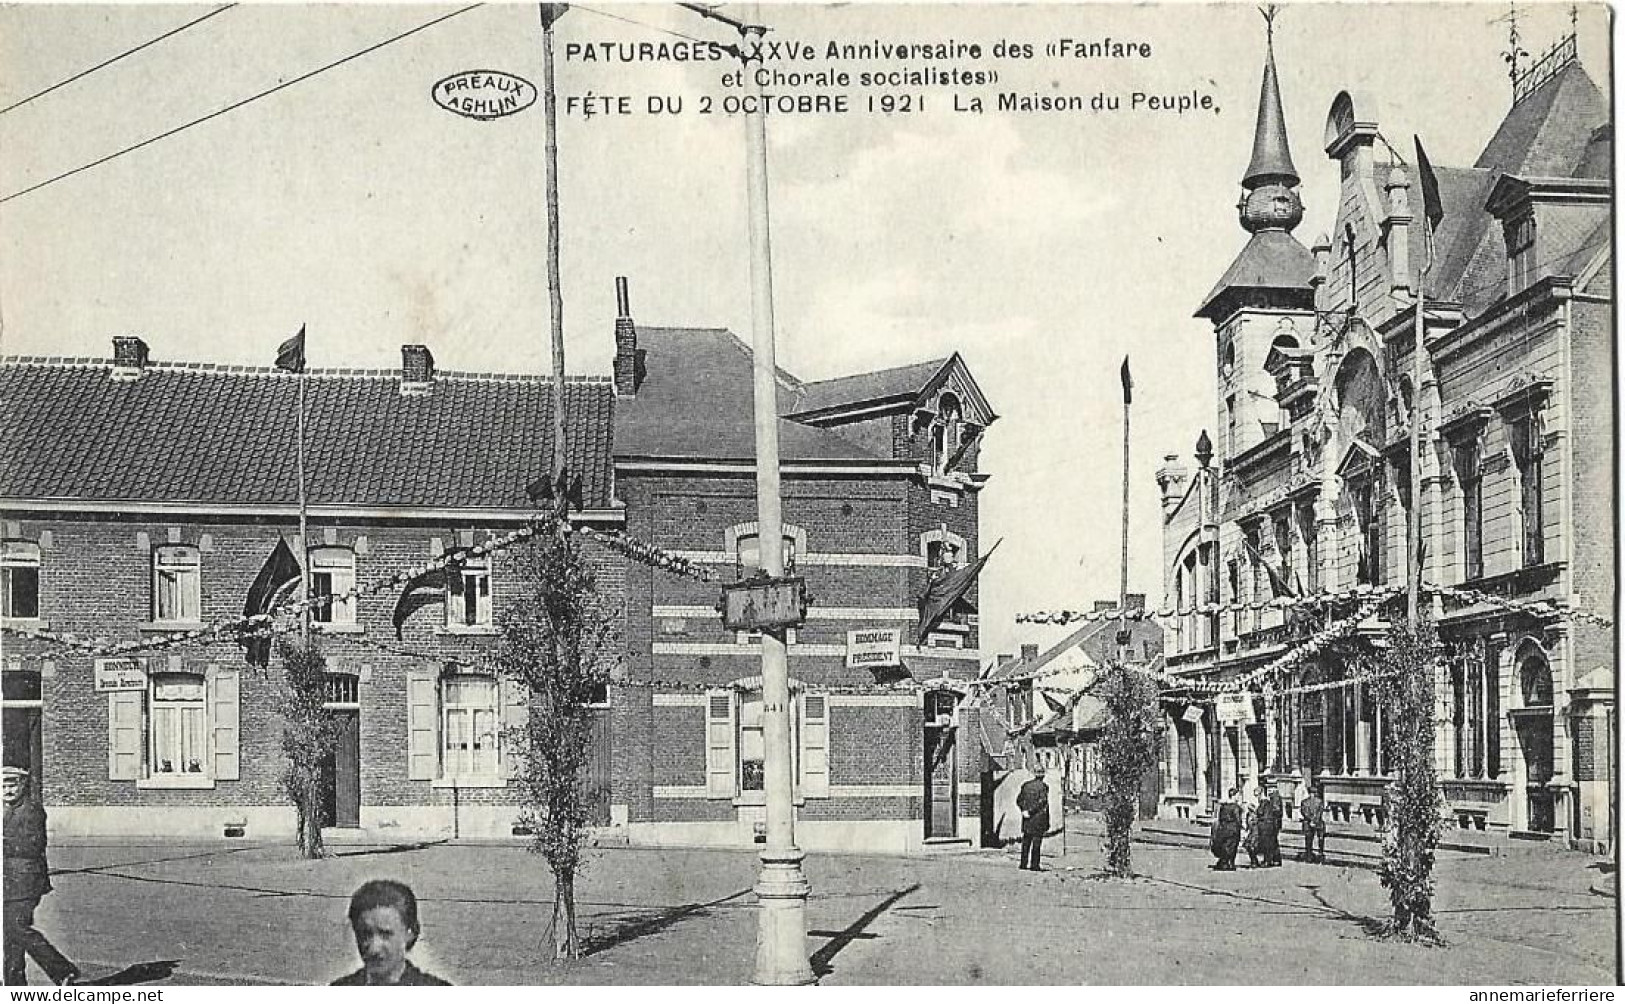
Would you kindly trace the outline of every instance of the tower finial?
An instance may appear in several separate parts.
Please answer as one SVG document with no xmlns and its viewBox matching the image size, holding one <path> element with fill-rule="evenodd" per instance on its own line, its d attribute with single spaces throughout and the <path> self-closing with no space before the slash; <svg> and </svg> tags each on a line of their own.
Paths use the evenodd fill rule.
<svg viewBox="0 0 1625 1004">
<path fill-rule="evenodd" d="M 1520 74 L 1519 63 L 1521 57 L 1530 54 L 1519 46 L 1520 36 L 1518 28 L 1518 12 L 1515 0 L 1509 0 L 1507 14 L 1495 20 L 1505 20 L 1508 24 L 1508 49 L 1502 53 L 1502 59 L 1509 64 L 1509 76 L 1513 83 L 1515 91 Z"/>
<path fill-rule="evenodd" d="M 1290 153 L 1273 49 L 1273 27 L 1279 8 L 1273 4 L 1259 9 L 1266 22 L 1268 39 L 1251 158 L 1242 180 L 1245 191 L 1241 209 L 1242 226 L 1251 232 L 1266 229 L 1292 229 L 1302 218 L 1301 202 L 1294 189 L 1300 183 Z"/>
<path fill-rule="evenodd" d="M 1267 41 L 1267 45 L 1273 47 L 1273 27 L 1275 18 L 1280 10 L 1278 4 L 1269 4 L 1258 8 L 1266 23 Z"/>
</svg>

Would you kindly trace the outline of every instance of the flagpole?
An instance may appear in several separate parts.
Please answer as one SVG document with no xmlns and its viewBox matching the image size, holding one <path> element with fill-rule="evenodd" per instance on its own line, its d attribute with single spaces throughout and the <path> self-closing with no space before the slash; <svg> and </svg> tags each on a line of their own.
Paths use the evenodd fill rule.
<svg viewBox="0 0 1625 1004">
<path fill-rule="evenodd" d="M 1128 357 L 1125 356 L 1121 373 L 1123 386 L 1122 484 L 1120 559 L 1120 581 L 1117 641 L 1119 662 L 1124 663 L 1127 659 L 1128 638 L 1127 617 L 1128 587 L 1129 468 L 1131 377 L 1128 366 Z"/>
<path fill-rule="evenodd" d="M 1413 370 L 1410 412 L 1410 504 L 1407 531 L 1407 607 L 1410 629 L 1414 634 L 1418 620 L 1421 571 L 1419 560 L 1421 509 L 1421 457 L 1422 387 L 1424 376 L 1423 358 L 1425 334 L 1425 283 L 1433 262 L 1433 245 L 1432 224 L 1424 211 L 1425 242 L 1426 254 L 1418 279 L 1413 337 Z"/>
<path fill-rule="evenodd" d="M 299 557 L 301 589 L 299 606 L 300 612 L 301 644 L 308 648 L 311 624 L 309 552 L 305 474 L 305 444 L 306 368 L 301 357 L 298 378 L 298 401 L 296 467 L 298 512 L 300 547 L 303 553 Z"/>
</svg>

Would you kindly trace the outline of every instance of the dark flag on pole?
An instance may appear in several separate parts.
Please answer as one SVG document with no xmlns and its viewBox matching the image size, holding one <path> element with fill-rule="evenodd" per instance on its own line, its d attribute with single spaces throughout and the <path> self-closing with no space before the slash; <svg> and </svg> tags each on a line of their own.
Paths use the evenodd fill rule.
<svg viewBox="0 0 1625 1004">
<path fill-rule="evenodd" d="M 302 373 L 305 368 L 305 328 L 302 324 L 300 331 L 294 336 L 279 346 L 275 363 L 276 368 L 295 373 Z"/>
<path fill-rule="evenodd" d="M 1131 404 L 1132 396 L 1132 388 L 1133 384 L 1129 366 L 1129 360 L 1126 355 L 1122 364 L 1120 373 L 1123 392 L 1123 403 L 1127 405 Z"/>
<path fill-rule="evenodd" d="M 922 640 L 946 617 L 954 605 L 965 596 L 992 554 L 1002 542 L 1002 539 L 969 566 L 955 568 L 930 581 L 918 599 L 920 616 L 916 639 Z"/>
<path fill-rule="evenodd" d="M 1415 147 L 1420 185 L 1422 190 L 1424 213 L 1428 225 L 1425 232 L 1428 262 L 1432 263 L 1434 255 L 1433 236 L 1445 215 L 1440 194 L 1438 180 L 1419 138 L 1413 135 Z"/>
<path fill-rule="evenodd" d="M 286 539 L 280 539 L 248 591 L 244 608 L 244 617 L 250 617 L 269 613 L 288 587 L 298 582 L 301 576 L 301 568 Z M 268 637 L 254 637 L 243 640 L 249 665 L 268 666 L 271 642 Z"/>
</svg>

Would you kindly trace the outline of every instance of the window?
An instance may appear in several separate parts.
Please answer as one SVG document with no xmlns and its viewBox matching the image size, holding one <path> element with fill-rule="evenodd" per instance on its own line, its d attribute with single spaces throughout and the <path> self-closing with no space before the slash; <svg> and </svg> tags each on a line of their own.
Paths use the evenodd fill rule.
<svg viewBox="0 0 1625 1004">
<path fill-rule="evenodd" d="M 763 698 L 759 690 L 712 691 L 707 698 L 707 789 L 711 797 L 731 797 L 759 803 L 765 790 L 766 745 Z M 827 797 L 829 732 L 827 699 L 824 695 L 797 694 L 792 697 L 790 719 L 793 778 L 797 797 Z"/>
<path fill-rule="evenodd" d="M 1271 521 L 1279 564 L 1278 568 L 1283 581 L 1289 588 L 1296 589 L 1294 573 L 1294 554 L 1292 525 L 1291 521 L 1292 511 L 1290 508 L 1275 513 Z"/>
<path fill-rule="evenodd" d="M 1464 579 L 1469 580 L 1480 578 L 1483 574 L 1482 534 L 1483 527 L 1481 459 L 1482 455 L 1481 440 L 1476 434 L 1452 445 L 1461 502 L 1462 553 L 1464 566 Z"/>
<path fill-rule="evenodd" d="M 203 775 L 208 757 L 208 727 L 204 676 L 187 673 L 159 673 L 151 675 L 149 724 L 150 742 L 149 775 L 154 776 L 177 775 Z"/>
<path fill-rule="evenodd" d="M 1378 585 L 1383 582 L 1385 541 L 1384 534 L 1381 477 L 1368 469 L 1364 474 L 1351 478 L 1348 488 L 1350 502 L 1356 526 L 1357 583 Z"/>
<path fill-rule="evenodd" d="M 926 559 L 928 568 L 941 569 L 957 567 L 962 563 L 963 551 L 963 543 L 952 540 L 931 540 L 926 543 Z"/>
<path fill-rule="evenodd" d="M 1519 476 L 1519 510 L 1522 526 L 1522 564 L 1526 567 L 1544 563 L 1544 527 L 1542 497 L 1544 431 L 1540 413 L 1532 411 L 1511 422 L 1508 428 Z"/>
<path fill-rule="evenodd" d="M 188 546 L 161 546 L 154 551 L 153 620 L 160 622 L 201 622 L 200 581 L 200 559 L 198 549 Z"/>
<path fill-rule="evenodd" d="M 756 534 L 738 537 L 736 545 L 736 578 L 742 579 L 754 576 L 760 569 L 761 563 L 759 539 Z M 797 542 L 794 536 L 787 533 L 783 538 L 782 560 L 785 574 L 790 575 L 795 573 L 797 555 Z"/>
<path fill-rule="evenodd" d="M 1318 534 L 1313 502 L 1305 502 L 1296 507 L 1296 515 L 1299 534 L 1304 544 L 1304 577 L 1306 589 L 1310 593 L 1317 593 L 1320 589 Z"/>
<path fill-rule="evenodd" d="M 1232 395 L 1226 398 L 1225 406 L 1226 410 L 1226 458 L 1233 456 L 1238 452 L 1238 423 L 1236 397 Z"/>
<path fill-rule="evenodd" d="M 352 591 L 355 585 L 355 554 L 347 548 L 323 547 L 310 549 L 311 585 L 313 597 L 319 601 L 312 609 L 312 617 L 316 622 L 335 624 L 354 624 L 356 619 L 356 597 L 334 599 Z"/>
<path fill-rule="evenodd" d="M 40 550 L 36 543 L 21 541 L 5 541 L 0 548 L 0 617 L 20 619 L 35 619 L 39 617 L 39 592 Z"/>
<path fill-rule="evenodd" d="M 441 678 L 441 695 L 442 775 L 446 777 L 495 776 L 498 771 L 500 735 L 497 679 L 488 675 L 454 674 Z"/>
<path fill-rule="evenodd" d="M 459 568 L 450 571 L 447 613 L 449 626 L 490 626 L 492 622 L 492 608 L 490 586 L 490 562 L 488 557 L 470 557 Z"/>
<path fill-rule="evenodd" d="M 1515 294 L 1528 286 L 1536 279 L 1535 268 L 1535 218 L 1530 214 L 1506 225 L 1505 234 L 1508 253 L 1508 295 Z"/>
</svg>

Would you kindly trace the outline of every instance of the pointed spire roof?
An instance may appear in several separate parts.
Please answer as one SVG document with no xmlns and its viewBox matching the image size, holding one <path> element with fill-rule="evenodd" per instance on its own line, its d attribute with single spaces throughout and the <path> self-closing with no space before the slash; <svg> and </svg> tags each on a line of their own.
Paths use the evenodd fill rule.
<svg viewBox="0 0 1625 1004">
<path fill-rule="evenodd" d="M 1273 27 L 1271 27 L 1266 60 L 1261 86 L 1252 157 L 1242 181 L 1243 186 L 1250 189 L 1271 179 L 1288 179 L 1287 184 L 1296 185 L 1300 181 L 1290 155 L 1287 131 L 1282 108 L 1273 48 Z"/>
</svg>

